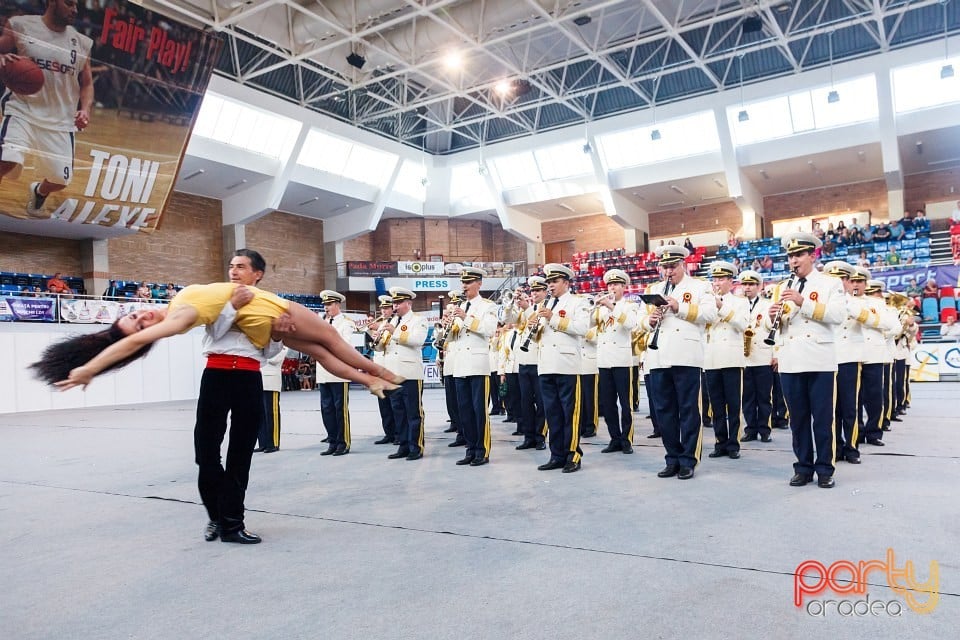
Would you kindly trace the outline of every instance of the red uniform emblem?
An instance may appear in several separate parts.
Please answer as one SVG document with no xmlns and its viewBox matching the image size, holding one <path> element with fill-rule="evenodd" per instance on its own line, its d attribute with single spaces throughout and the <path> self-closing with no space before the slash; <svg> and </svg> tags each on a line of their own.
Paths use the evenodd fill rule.
<svg viewBox="0 0 960 640">
<path fill-rule="evenodd" d="M 685 292 L 682 297 L 682 302 L 687 303 L 691 302 L 692 298 L 692 294 L 689 292 Z"/>
<path fill-rule="evenodd" d="M 810 300 L 814 301 L 815 303 L 818 299 L 818 292 L 815 291 L 810 293 Z"/>
<path fill-rule="evenodd" d="M 561 318 L 563 318 L 567 315 L 566 314 L 565 310 L 560 310 L 558 313 Z"/>
<path fill-rule="evenodd" d="M 407 325 L 403 325 L 399 328 L 404 332 L 407 331 L 408 328 Z"/>
</svg>

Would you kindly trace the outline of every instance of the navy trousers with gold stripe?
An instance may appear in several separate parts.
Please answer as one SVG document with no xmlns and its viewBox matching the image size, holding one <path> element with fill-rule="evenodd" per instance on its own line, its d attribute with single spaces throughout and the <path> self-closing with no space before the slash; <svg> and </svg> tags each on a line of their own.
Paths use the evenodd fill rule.
<svg viewBox="0 0 960 640">
<path fill-rule="evenodd" d="M 863 414 L 865 409 L 866 418 L 858 438 L 861 442 L 867 440 L 882 440 L 883 403 L 882 390 L 883 370 L 885 366 L 883 363 L 874 363 L 870 364 L 863 364 L 861 370 L 861 383 L 858 402 L 858 420 Z"/>
<path fill-rule="evenodd" d="M 659 423 L 656 416 L 652 388 L 652 383 L 650 379 L 650 374 L 646 373 L 643 377 L 648 401 L 648 409 L 653 428 L 653 436 L 660 437 L 661 433 Z"/>
<path fill-rule="evenodd" d="M 712 413 L 712 422 L 715 434 L 715 451 L 723 453 L 740 452 L 740 418 L 741 410 L 743 369 L 736 367 L 706 370 L 705 375 Z"/>
<path fill-rule="evenodd" d="M 591 437 L 596 433 L 599 414 L 598 409 L 598 374 L 580 374 L 579 395 L 580 404 L 579 421 L 579 430 L 581 434 L 587 434 Z"/>
<path fill-rule="evenodd" d="M 381 418 L 381 422 L 384 434 L 384 436 L 394 441 L 398 441 L 398 435 L 390 398 L 378 398 L 378 408 Z"/>
<path fill-rule="evenodd" d="M 279 448 L 280 428 L 281 430 L 279 400 L 280 392 L 276 391 L 263 391 L 264 414 L 258 437 L 259 447 L 264 449 Z"/>
<path fill-rule="evenodd" d="M 789 414 L 783 393 L 779 371 L 773 373 L 772 396 L 772 419 L 771 423 L 773 427 L 785 429 L 789 427 Z"/>
<path fill-rule="evenodd" d="M 632 445 L 633 431 L 633 417 L 632 413 L 633 399 L 633 392 L 632 367 L 599 368 L 599 403 L 610 437 L 611 444 L 619 442 L 623 445 Z"/>
<path fill-rule="evenodd" d="M 457 397 L 457 390 L 456 379 L 451 375 L 444 375 L 443 380 L 446 406 L 452 427 L 456 429 L 458 439 L 462 438 L 462 423 L 460 416 L 459 403 Z"/>
<path fill-rule="evenodd" d="M 348 382 L 333 382 L 319 384 L 321 404 L 321 417 L 329 439 L 329 448 L 349 451 L 351 445 L 348 392 Z"/>
<path fill-rule="evenodd" d="M 477 459 L 485 459 L 489 458 L 491 444 L 490 422 L 487 410 L 489 399 L 489 375 L 476 375 L 455 378 L 461 431 L 466 443 L 466 457 Z"/>
<path fill-rule="evenodd" d="M 743 384 L 743 399 L 742 406 L 745 423 L 744 433 L 748 435 L 770 436 L 771 432 L 772 396 L 774 373 L 770 365 L 744 367 Z"/>
<path fill-rule="evenodd" d="M 700 399 L 701 370 L 697 367 L 675 366 L 668 368 L 651 369 L 649 394 L 653 397 L 655 414 L 660 427 L 663 445 L 666 451 L 665 464 L 693 468 L 699 463 L 702 441 Z"/>
<path fill-rule="evenodd" d="M 516 415 L 518 422 L 518 430 L 524 435 L 524 442 L 531 443 L 544 443 L 546 438 L 545 419 L 538 372 L 538 366 L 533 364 L 520 364 L 518 377 L 520 393 L 518 414 Z"/>
<path fill-rule="evenodd" d="M 905 410 L 906 388 L 906 378 L 907 368 L 905 359 L 899 359 L 894 361 L 893 372 L 893 417 Z"/>
<path fill-rule="evenodd" d="M 820 478 L 833 475 L 835 468 L 836 435 L 834 431 L 834 419 L 836 372 L 817 372 L 780 373 L 785 400 L 789 410 L 793 447 L 797 461 L 793 467 L 797 474 L 812 476 L 815 471 Z"/>
<path fill-rule="evenodd" d="M 541 397 L 543 401 L 546 423 L 549 433 L 549 443 L 552 462 L 580 462 L 583 453 L 580 447 L 579 424 L 579 376 L 575 374 L 540 374 Z"/>
<path fill-rule="evenodd" d="M 389 399 L 393 413 L 399 447 L 397 452 L 409 454 L 424 454 L 424 440 L 422 394 L 422 380 L 412 380 L 408 379 L 401 383 L 401 390 L 391 395 Z"/>
<path fill-rule="evenodd" d="M 837 377 L 837 393 L 835 417 L 835 426 L 837 442 L 837 459 L 848 458 L 859 459 L 860 455 L 857 446 L 857 440 L 859 436 L 859 422 L 858 401 L 861 373 L 861 364 L 857 362 L 839 363 Z"/>
</svg>

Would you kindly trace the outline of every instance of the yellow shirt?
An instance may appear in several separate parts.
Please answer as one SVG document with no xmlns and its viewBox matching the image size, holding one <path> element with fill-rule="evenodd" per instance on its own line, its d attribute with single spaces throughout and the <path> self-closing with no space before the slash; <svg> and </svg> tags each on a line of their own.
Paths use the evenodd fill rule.
<svg viewBox="0 0 960 640">
<path fill-rule="evenodd" d="M 236 326 L 245 334 L 258 349 L 262 349 L 269 343 L 272 324 L 272 320 L 278 317 L 289 308 L 290 302 L 271 293 L 254 287 L 248 287 L 254 294 L 254 299 L 238 310 L 235 322 Z M 216 320 L 224 306 L 229 301 L 236 285 L 232 283 L 212 283 L 205 285 L 189 285 L 179 292 L 169 303 L 169 311 L 172 312 L 180 307 L 191 307 L 197 311 L 198 317 L 191 328 L 211 324 Z"/>
</svg>

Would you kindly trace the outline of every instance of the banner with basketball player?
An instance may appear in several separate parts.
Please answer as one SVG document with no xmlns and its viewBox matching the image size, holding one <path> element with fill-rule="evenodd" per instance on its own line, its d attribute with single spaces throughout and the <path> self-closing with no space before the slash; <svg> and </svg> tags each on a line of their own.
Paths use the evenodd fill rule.
<svg viewBox="0 0 960 640">
<path fill-rule="evenodd" d="M 69 225 L 97 225 L 150 232 L 156 228 L 171 191 L 195 117 L 223 42 L 215 35 L 189 27 L 124 0 L 84 3 L 61 0 L 22 0 L 0 9 L 0 113 L 0 214 L 26 220 L 52 220 Z"/>
</svg>

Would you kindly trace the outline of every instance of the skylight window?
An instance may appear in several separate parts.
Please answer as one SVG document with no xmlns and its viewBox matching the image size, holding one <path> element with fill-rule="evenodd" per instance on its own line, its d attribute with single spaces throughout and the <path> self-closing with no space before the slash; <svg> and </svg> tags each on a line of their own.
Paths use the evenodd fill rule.
<svg viewBox="0 0 960 640">
<path fill-rule="evenodd" d="M 532 152 L 528 151 L 520 153 L 513 154 L 492 159 L 491 163 L 496 171 L 503 188 L 508 190 L 537 183 L 542 180 L 537 163 Z"/>
<path fill-rule="evenodd" d="M 426 200 L 426 185 L 427 173 L 425 165 L 419 162 L 404 159 L 399 172 L 394 187 L 394 191 L 410 197 L 422 202 Z"/>
<path fill-rule="evenodd" d="M 495 203 L 487 187 L 484 176 L 480 173 L 478 164 L 474 162 L 469 162 L 451 167 L 450 184 L 450 202 L 452 207 L 464 210 L 478 210 L 493 207 Z"/>
<path fill-rule="evenodd" d="M 950 59 L 939 59 L 921 64 L 903 67 L 892 70 L 892 77 L 895 111 L 901 113 L 953 103 L 960 102 L 960 77 L 955 73 L 951 75 L 942 73 L 944 68 L 949 65 L 960 74 L 960 56 Z"/>
<path fill-rule="evenodd" d="M 262 111 L 207 92 L 204 98 L 193 130 L 193 134 L 273 158 L 278 158 L 289 153 L 289 149 L 296 137 L 301 125 L 295 120 Z"/>
<path fill-rule="evenodd" d="M 712 112 L 702 112 L 693 115 L 624 131 L 598 136 L 597 140 L 607 167 L 613 170 L 627 167 L 653 164 L 661 161 L 707 153 L 719 150 L 720 146 L 715 120 Z"/>
<path fill-rule="evenodd" d="M 592 163 L 588 154 L 584 153 L 582 140 L 535 150 L 534 155 L 543 180 L 553 180 L 593 174 Z"/>
<path fill-rule="evenodd" d="M 380 188 L 385 187 L 397 160 L 396 155 L 351 142 L 316 129 L 311 129 L 306 136 L 300 155 L 297 160 L 298 164 Z"/>
</svg>

